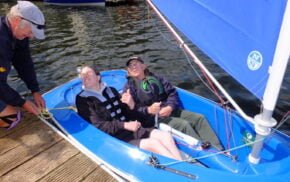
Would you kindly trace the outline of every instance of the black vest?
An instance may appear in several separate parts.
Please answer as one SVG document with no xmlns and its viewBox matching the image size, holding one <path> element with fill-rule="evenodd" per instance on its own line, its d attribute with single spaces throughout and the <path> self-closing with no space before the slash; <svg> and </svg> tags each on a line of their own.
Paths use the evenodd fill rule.
<svg viewBox="0 0 290 182">
<path fill-rule="evenodd" d="M 136 90 L 135 91 L 136 95 L 133 95 L 135 101 L 139 101 L 137 102 L 142 106 L 148 106 L 154 103 L 154 102 L 158 102 L 163 101 L 167 99 L 167 95 L 161 82 L 154 76 L 149 75 L 151 76 L 146 76 L 146 78 L 142 80 L 138 80 L 131 78 L 128 79 L 129 85 L 133 86 Z"/>
<path fill-rule="evenodd" d="M 83 90 L 80 94 L 81 97 L 85 97 L 90 100 L 91 100 L 98 103 L 95 103 L 96 107 L 98 110 L 97 112 L 103 111 L 102 116 L 103 114 L 104 120 L 110 120 L 114 119 L 122 121 L 125 121 L 126 119 L 123 113 L 121 108 L 121 104 L 119 94 L 114 88 L 107 87 L 103 90 L 102 94 L 88 90 Z"/>
</svg>

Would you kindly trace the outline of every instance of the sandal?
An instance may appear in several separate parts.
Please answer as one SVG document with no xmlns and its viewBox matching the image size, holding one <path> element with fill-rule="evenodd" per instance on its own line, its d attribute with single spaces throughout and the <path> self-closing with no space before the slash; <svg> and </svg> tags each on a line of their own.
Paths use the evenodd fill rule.
<svg viewBox="0 0 290 182">
<path fill-rule="evenodd" d="M 21 112 L 19 111 L 18 110 L 16 114 L 13 114 L 5 116 L 0 117 L 0 119 L 7 123 L 8 124 L 10 125 L 6 127 L 2 127 L 4 128 L 8 128 L 5 130 L 9 130 L 15 127 L 21 120 Z M 11 119 L 15 119 L 16 117 L 16 120 L 14 121 Z"/>
</svg>

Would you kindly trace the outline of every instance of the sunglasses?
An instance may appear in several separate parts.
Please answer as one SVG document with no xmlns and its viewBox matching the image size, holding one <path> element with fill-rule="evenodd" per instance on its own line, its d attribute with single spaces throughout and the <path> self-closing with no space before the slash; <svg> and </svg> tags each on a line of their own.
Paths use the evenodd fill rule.
<svg viewBox="0 0 290 182">
<path fill-rule="evenodd" d="M 25 18 L 22 17 L 20 18 L 29 22 L 35 26 L 36 26 L 36 28 L 41 30 L 42 29 L 46 28 L 46 25 L 43 25 L 37 24 Z"/>
</svg>

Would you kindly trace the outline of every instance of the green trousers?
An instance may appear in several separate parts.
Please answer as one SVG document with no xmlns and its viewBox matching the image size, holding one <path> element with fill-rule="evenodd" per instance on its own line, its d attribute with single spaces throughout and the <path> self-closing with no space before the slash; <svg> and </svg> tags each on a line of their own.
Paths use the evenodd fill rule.
<svg viewBox="0 0 290 182">
<path fill-rule="evenodd" d="M 216 135 L 210 126 L 208 122 L 204 116 L 203 115 L 188 111 L 179 109 L 179 110 L 173 112 L 171 116 L 169 117 L 164 118 L 160 118 L 159 121 L 161 123 L 165 123 L 169 125 L 175 129 L 193 137 L 204 142 L 209 141 L 213 146 L 219 150 L 223 150 L 223 148 L 219 141 L 218 137 Z"/>
</svg>

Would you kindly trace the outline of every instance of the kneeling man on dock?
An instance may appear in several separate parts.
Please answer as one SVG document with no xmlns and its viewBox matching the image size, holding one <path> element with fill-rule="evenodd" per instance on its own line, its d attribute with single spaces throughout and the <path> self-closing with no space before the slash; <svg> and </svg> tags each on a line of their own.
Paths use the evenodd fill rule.
<svg viewBox="0 0 290 182">
<path fill-rule="evenodd" d="M 44 33 L 45 23 L 44 15 L 39 8 L 29 1 L 18 1 L 18 4 L 12 7 L 7 15 L 0 18 L 0 127 L 11 129 L 21 120 L 20 113 L 15 107 L 21 107 L 27 111 L 36 115 L 39 115 L 40 109 L 45 107 L 45 102 L 41 95 L 33 63 L 30 52 L 29 43 L 30 38 L 44 39 L 45 37 Z M 24 99 L 20 94 L 8 85 L 7 81 L 8 75 L 13 65 L 19 76 L 25 83 L 28 88 L 31 92 L 35 102 L 35 104 L 29 100 Z"/>
</svg>

